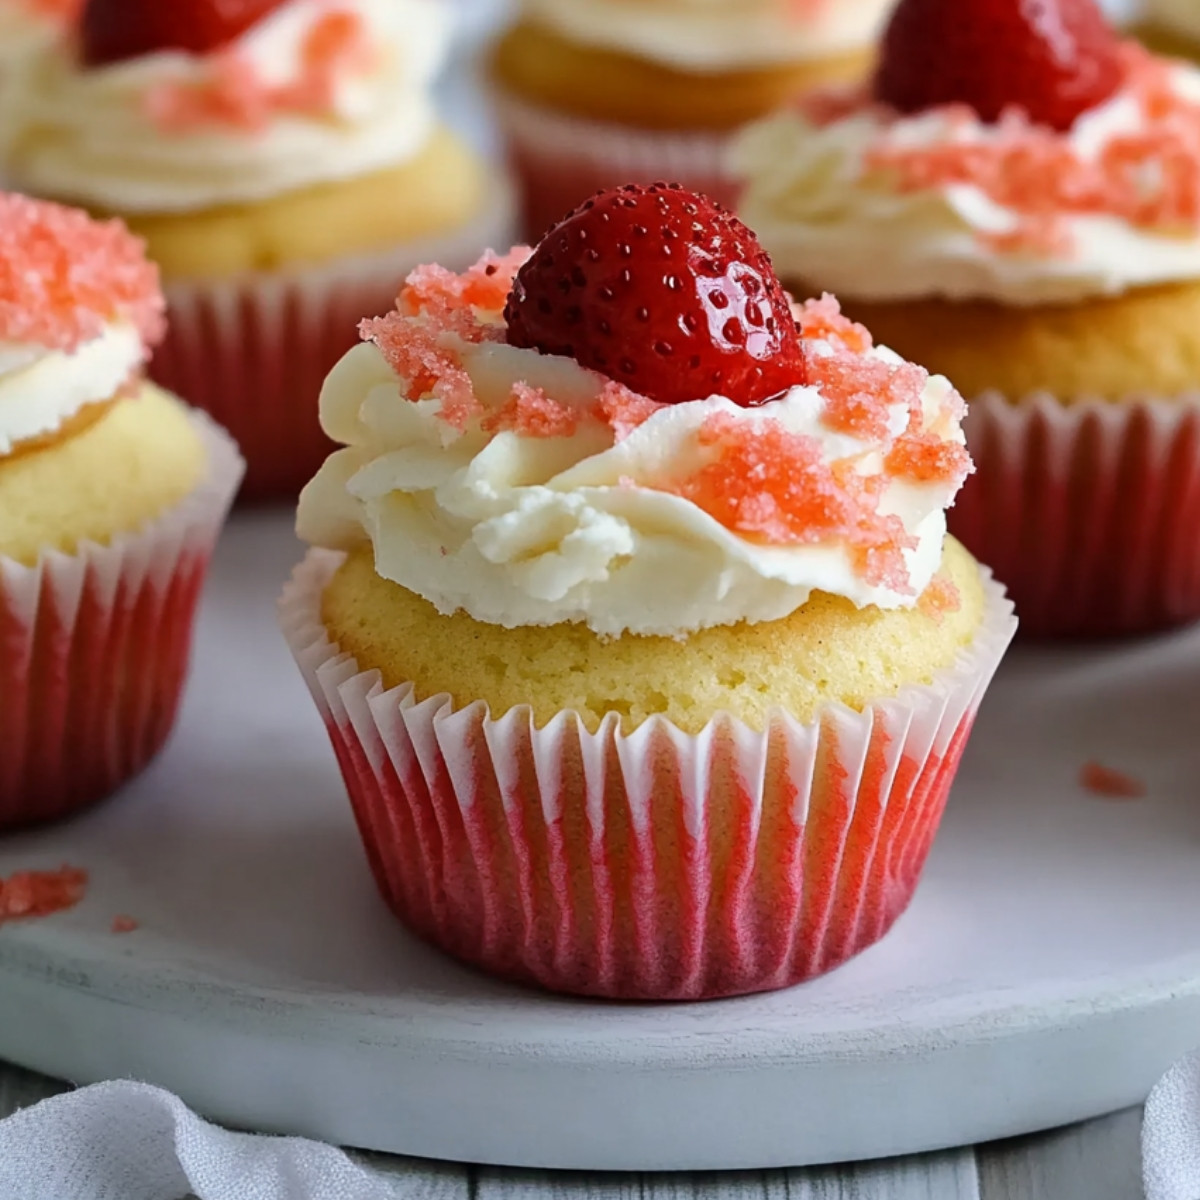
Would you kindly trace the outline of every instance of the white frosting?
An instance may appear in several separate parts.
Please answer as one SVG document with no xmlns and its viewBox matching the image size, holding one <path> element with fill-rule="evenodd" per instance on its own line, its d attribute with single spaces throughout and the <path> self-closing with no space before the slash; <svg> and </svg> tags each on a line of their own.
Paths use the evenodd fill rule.
<svg viewBox="0 0 1200 1200">
<path fill-rule="evenodd" d="M 662 408 L 620 442 L 606 423 L 584 419 L 572 436 L 538 439 L 510 431 L 487 434 L 477 419 L 460 433 L 439 417 L 440 400 L 397 398 L 401 383 L 373 343 L 354 348 L 330 374 L 320 401 L 325 431 L 348 448 L 335 452 L 301 495 L 297 530 L 309 543 L 347 549 L 371 540 L 378 573 L 423 596 L 445 613 L 463 610 L 479 621 L 509 626 L 583 622 L 601 635 L 648 634 L 679 636 L 706 626 L 779 619 L 797 609 L 817 589 L 846 596 L 859 606 L 911 607 L 941 563 L 946 509 L 958 488 L 949 482 L 918 484 L 889 477 L 879 510 L 899 516 L 917 548 L 905 552 L 913 591 L 902 594 L 866 579 L 842 540 L 810 545 L 769 545 L 731 531 L 690 500 L 661 488 L 708 462 L 714 451 L 699 442 L 698 431 L 713 414 L 727 414 L 739 423 L 771 421 L 817 440 L 827 460 L 848 459 L 863 473 L 880 474 L 885 448 L 834 431 L 823 421 L 823 399 L 815 387 L 799 387 L 757 409 L 744 409 L 719 396 Z M 500 407 L 519 379 L 586 412 L 605 381 L 572 361 L 498 343 L 465 344 L 454 334 L 440 336 L 459 356 L 485 409 Z M 948 383 L 932 377 L 924 395 L 924 429 L 961 444 L 962 435 Z M 908 426 L 908 408 L 898 404 L 890 411 L 892 438 Z M 873 353 L 890 363 L 901 361 L 882 348 Z"/>
<path fill-rule="evenodd" d="M 88 405 L 111 400 L 144 360 L 143 340 L 135 325 L 116 322 L 107 325 L 100 335 L 80 345 L 73 353 L 51 350 L 39 345 L 0 343 L 0 456 L 6 455 L 19 443 L 53 433 Z"/>
<path fill-rule="evenodd" d="M 872 45 L 894 0 L 811 0 L 811 11 L 803 12 L 793 0 L 523 0 L 524 11 L 532 18 L 577 42 L 627 53 L 682 70 L 719 72 L 825 58 Z"/>
<path fill-rule="evenodd" d="M 738 213 L 760 236 L 781 275 L 852 298 L 887 301 L 930 296 L 958 299 L 983 298 L 1018 305 L 1069 302 L 1123 292 L 1133 287 L 1200 278 L 1200 227 L 1153 231 L 1112 215 L 1067 215 L 1062 219 L 1071 250 L 1059 255 L 1006 252 L 992 247 L 979 236 L 1011 233 L 1018 225 L 1018 213 L 997 204 L 975 185 L 940 185 L 907 192 L 898 191 L 887 173 L 870 168 L 866 159 L 873 149 L 938 147 L 949 143 L 985 144 L 1004 135 L 998 127 L 935 109 L 928 113 L 890 121 L 876 111 L 862 111 L 820 129 L 798 111 L 776 115 L 746 129 L 734 149 L 730 168 L 746 183 Z M 1064 138 L 1083 159 L 1096 159 L 1115 137 L 1144 128 L 1145 121 L 1136 97 L 1126 90 L 1080 118 Z M 1171 74 L 1178 93 L 1200 103 L 1200 71 L 1180 65 Z"/>
<path fill-rule="evenodd" d="M 1200 4 L 1195 0 L 1145 0 L 1144 17 L 1148 23 L 1194 41 L 1200 43 Z"/>
<path fill-rule="evenodd" d="M 211 59 L 169 51 L 85 71 L 64 53 L 47 54 L 23 90 L 18 111 L 10 116 L 15 141 L 11 170 L 24 189 L 123 212 L 189 211 L 223 204 L 256 201 L 315 184 L 353 177 L 407 161 L 426 144 L 434 122 L 429 87 L 447 49 L 447 20 L 441 0 L 291 0 L 228 48 L 270 84 L 285 85 L 300 77 L 302 41 L 315 20 L 329 11 L 353 11 L 365 22 L 376 60 L 372 69 L 341 81 L 330 112 L 319 117 L 277 112 L 261 130 L 206 126 L 184 132 L 159 128 L 147 112 L 146 95 L 159 85 L 193 85 L 210 77 Z"/>
</svg>

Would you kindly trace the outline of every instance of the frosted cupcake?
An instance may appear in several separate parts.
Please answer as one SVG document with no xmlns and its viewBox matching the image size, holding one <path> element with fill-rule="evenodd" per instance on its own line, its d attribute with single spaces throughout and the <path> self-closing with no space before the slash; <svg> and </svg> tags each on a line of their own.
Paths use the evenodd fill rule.
<svg viewBox="0 0 1200 1200">
<path fill-rule="evenodd" d="M 1200 61 L 1200 6 L 1193 0 L 1148 0 L 1143 5 L 1138 33 L 1144 43 L 1157 52 Z"/>
<path fill-rule="evenodd" d="M 163 333 L 163 302 L 155 273 L 138 244 L 118 222 L 96 223 L 78 211 L 0 192 L 0 829 L 63 815 L 106 795 L 142 768 L 161 747 L 172 727 L 187 668 L 193 616 L 206 566 L 243 467 L 234 445 L 217 427 L 142 378 L 150 347 Z"/>
<path fill-rule="evenodd" d="M 1027 631 L 1050 635 L 1132 635 L 1200 617 L 1200 72 L 1117 40 L 1089 0 L 1050 6 L 1061 38 L 1048 45 L 1028 7 L 1006 0 L 963 8 L 949 0 L 904 0 L 892 21 L 873 92 L 825 93 L 746 132 L 735 155 L 747 184 L 739 210 L 759 231 L 785 279 L 798 287 L 835 289 L 847 310 L 896 350 L 948 376 L 971 401 L 967 435 L 979 468 L 952 516 L 951 529 L 1008 584 Z"/>
<path fill-rule="evenodd" d="M 944 512 L 969 468 L 953 388 L 878 347 L 826 297 L 794 312 L 751 233 L 711 202 L 673 187 L 627 187 L 592 199 L 534 250 L 486 258 L 463 276 L 429 267 L 412 275 L 394 314 L 363 325 L 364 342 L 331 373 L 321 400 L 326 431 L 343 444 L 301 496 L 298 531 L 313 547 L 282 600 L 283 628 L 330 731 L 381 891 L 409 928 L 460 958 L 505 976 L 569 992 L 639 999 L 697 999 L 787 986 L 832 968 L 881 937 L 910 901 L 982 694 L 1015 626 L 1003 593 L 945 532 Z"/>
<path fill-rule="evenodd" d="M 171 318 L 170 334 L 155 359 L 154 377 L 218 417 L 238 437 L 249 460 L 246 495 L 294 495 L 330 449 L 319 430 L 315 407 L 322 377 L 354 340 L 354 326 L 363 313 L 387 311 L 406 272 L 433 252 L 464 266 L 507 225 L 504 188 L 477 157 L 436 121 L 430 94 L 431 81 L 444 56 L 446 15 L 439 0 L 290 0 L 230 6 L 206 0 L 132 6 L 123 0 L 89 0 L 78 43 L 45 55 L 33 74 L 13 119 L 17 134 L 9 155 L 11 176 L 26 190 L 122 216 L 145 241 L 163 273 Z"/>
<path fill-rule="evenodd" d="M 891 0 L 522 0 L 520 22 L 498 43 L 491 66 L 503 100 L 500 111 L 525 188 L 525 212 L 529 236 L 536 237 L 595 190 L 631 178 L 647 183 L 666 175 L 721 199 L 730 191 L 722 160 L 730 130 L 775 108 L 791 95 L 818 83 L 862 77 L 870 67 L 873 44 Z"/>
</svg>

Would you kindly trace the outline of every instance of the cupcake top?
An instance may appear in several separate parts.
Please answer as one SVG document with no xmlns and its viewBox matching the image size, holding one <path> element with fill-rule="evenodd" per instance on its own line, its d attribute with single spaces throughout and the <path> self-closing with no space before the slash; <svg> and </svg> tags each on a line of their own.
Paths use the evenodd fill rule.
<svg viewBox="0 0 1200 1200">
<path fill-rule="evenodd" d="M 80 211 L 0 192 L 0 457 L 21 443 L 53 434 L 88 405 L 110 401 L 143 366 L 150 348 L 164 333 L 164 306 L 155 267 L 146 260 L 141 245 L 118 221 L 96 222 Z"/>
<path fill-rule="evenodd" d="M 830 57 L 873 44 L 893 0 L 523 0 L 522 8 L 529 17 L 577 42 L 626 53 L 684 71 L 717 72 L 749 69 Z"/>
<path fill-rule="evenodd" d="M 1143 18 L 1148 24 L 1194 42 L 1200 43 L 1200 7 L 1195 0 L 1145 0 L 1143 8 Z"/>
<path fill-rule="evenodd" d="M 40 49 L 66 32 L 77 16 L 83 0 L 0 0 L 0 63 L 17 60 Z"/>
<path fill-rule="evenodd" d="M 301 496 L 297 530 L 315 545 L 347 550 L 371 542 L 378 573 L 450 612 L 509 627 L 579 622 L 604 635 L 628 633 L 682 636 L 699 628 L 785 617 L 818 590 L 884 608 L 914 607 L 930 584 L 941 561 L 946 509 L 971 468 L 960 425 L 964 404 L 949 384 L 873 344 L 867 331 L 845 319 L 830 296 L 791 308 L 753 234 L 713 203 L 670 186 L 604 192 L 550 232 L 539 248 L 486 257 L 462 276 L 431 266 L 410 275 L 393 314 L 363 323 L 363 342 L 332 371 L 320 399 L 323 426 L 344 448 L 335 452 Z"/>
<path fill-rule="evenodd" d="M 1007 7 L 997 0 L 964 9 L 941 0 L 948 26 L 923 28 L 922 18 L 938 1 L 906 2 L 896 12 L 873 88 L 821 92 L 745 131 L 733 153 L 733 169 L 746 183 L 739 211 L 756 226 L 786 279 L 801 279 L 857 299 L 891 301 L 917 297 L 978 298 L 1019 305 L 1081 301 L 1141 286 L 1200 278 L 1200 70 L 1153 55 L 1133 43 L 1118 42 L 1088 0 L 1073 0 L 1059 16 L 1067 28 L 1060 60 L 1033 19 L 987 21 L 988 10 Z M 958 71 L 934 70 L 936 61 L 957 63 Z"/>
<path fill-rule="evenodd" d="M 176 0 L 156 7 L 89 0 L 79 44 L 57 48 L 41 57 L 8 120 L 12 174 L 29 190 L 116 211 L 161 213 L 264 200 L 289 191 L 381 170 L 409 160 L 426 145 L 434 124 L 429 85 L 445 54 L 447 27 L 442 0 L 270 0 L 249 6 L 254 20 L 232 22 L 217 0 Z"/>
</svg>

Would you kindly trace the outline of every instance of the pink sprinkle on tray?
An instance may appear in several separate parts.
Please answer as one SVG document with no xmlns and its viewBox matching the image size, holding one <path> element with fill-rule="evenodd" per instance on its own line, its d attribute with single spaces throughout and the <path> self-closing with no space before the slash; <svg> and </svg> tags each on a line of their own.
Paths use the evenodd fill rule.
<svg viewBox="0 0 1200 1200">
<path fill-rule="evenodd" d="M 119 221 L 95 221 L 81 211 L 11 193 L 0 193 L 0 340 L 70 351 L 99 335 L 107 323 L 117 318 L 134 322 L 148 346 L 157 342 L 165 331 L 164 306 L 157 269 L 146 259 L 142 244 Z"/>
<path fill-rule="evenodd" d="M 140 923 L 134 918 L 124 914 L 115 916 L 112 922 L 111 929 L 114 934 L 125 934 L 133 932 L 140 928 Z"/>
<path fill-rule="evenodd" d="M 67 865 L 55 870 L 35 870 L 15 873 L 5 879 L 0 879 L 0 925 L 9 920 L 31 919 L 45 917 L 72 908 L 82 900 L 86 890 L 88 879 L 87 871 Z"/>
<path fill-rule="evenodd" d="M 1086 763 L 1081 769 L 1079 782 L 1083 788 L 1095 795 L 1111 799 L 1137 799 L 1145 796 L 1147 790 L 1145 785 L 1141 780 L 1117 770 L 1094 761 Z"/>
</svg>

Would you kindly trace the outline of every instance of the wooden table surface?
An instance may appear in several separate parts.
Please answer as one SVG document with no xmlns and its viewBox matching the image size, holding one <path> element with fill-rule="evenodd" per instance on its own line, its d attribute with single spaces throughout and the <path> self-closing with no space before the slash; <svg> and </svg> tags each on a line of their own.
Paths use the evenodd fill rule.
<svg viewBox="0 0 1200 1200">
<path fill-rule="evenodd" d="M 1141 1200 L 1139 1137 L 1141 1111 L 1134 1110 L 1048 1134 L 931 1155 L 844 1167 L 714 1175 L 579 1175 L 474 1167 L 372 1155 L 359 1157 L 394 1182 L 397 1200 L 681 1200 L 691 1196 L 722 1200 Z M 65 1089 L 67 1085 L 0 1064 L 0 1118 Z"/>
</svg>

